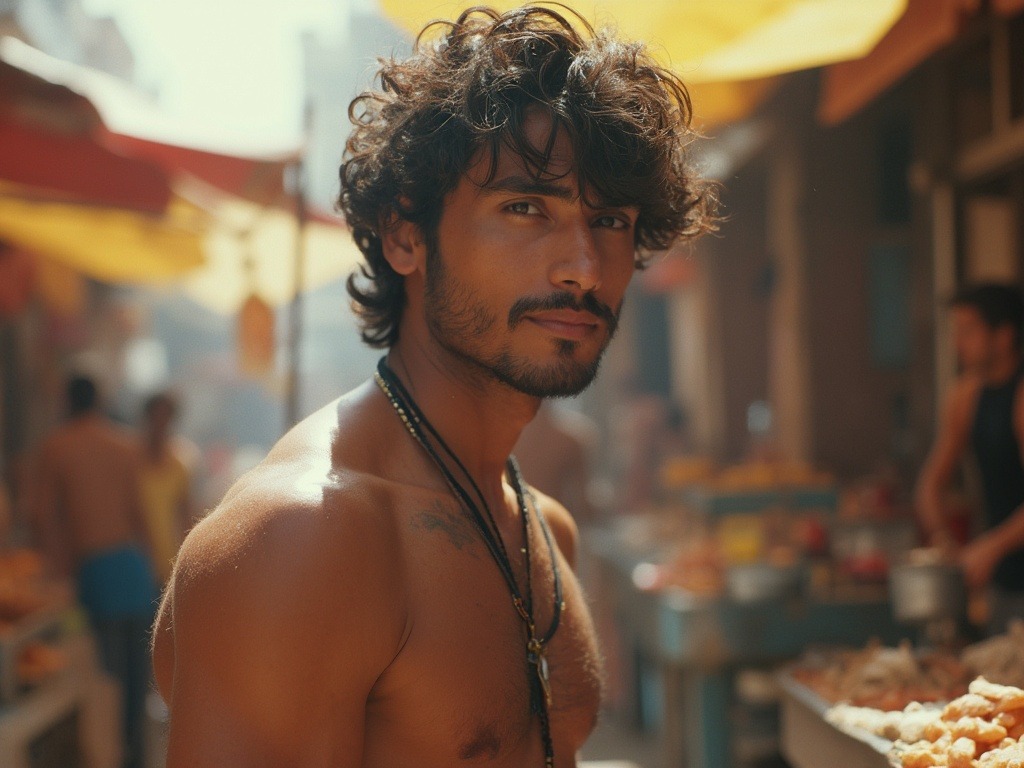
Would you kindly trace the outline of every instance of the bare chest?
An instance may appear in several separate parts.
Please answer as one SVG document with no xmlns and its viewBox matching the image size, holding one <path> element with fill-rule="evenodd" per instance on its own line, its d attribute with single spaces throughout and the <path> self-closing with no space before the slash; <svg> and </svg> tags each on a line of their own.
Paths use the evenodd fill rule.
<svg viewBox="0 0 1024 768">
<path fill-rule="evenodd" d="M 510 589 L 487 549 L 468 520 L 436 510 L 410 519 L 411 548 L 406 558 L 410 596 L 410 623 L 407 640 L 394 664 L 383 675 L 368 708 L 368 757 L 374 751 L 371 742 L 385 741 L 406 754 L 435 755 L 437 765 L 543 765 L 539 718 L 531 704 L 531 677 L 536 681 L 536 668 L 528 662 L 529 629 L 514 606 Z M 549 715 L 557 766 L 574 766 L 573 757 L 594 725 L 601 697 L 601 664 L 590 616 L 578 584 L 563 558 L 556 552 L 564 597 L 556 632 L 544 648 L 551 694 Z M 537 528 L 530 540 L 530 581 L 536 637 L 548 634 L 555 614 L 555 595 L 551 553 Z M 525 559 L 518 545 L 509 549 L 520 591 L 525 595 Z M 394 732 L 374 739 L 375 722 Z M 388 755 L 398 765 L 401 755 Z"/>
</svg>

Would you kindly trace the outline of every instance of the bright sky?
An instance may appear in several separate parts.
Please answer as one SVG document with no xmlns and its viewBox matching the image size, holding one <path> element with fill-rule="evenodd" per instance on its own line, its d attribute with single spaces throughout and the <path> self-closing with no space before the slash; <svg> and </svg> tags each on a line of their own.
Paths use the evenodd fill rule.
<svg viewBox="0 0 1024 768">
<path fill-rule="evenodd" d="M 172 116 L 285 143 L 297 138 L 303 99 L 300 35 L 305 28 L 328 34 L 342 29 L 351 0 L 135 0 L 81 0 L 88 14 L 115 16 L 136 57 L 137 79 L 143 87 L 156 86 L 161 107 Z"/>
</svg>

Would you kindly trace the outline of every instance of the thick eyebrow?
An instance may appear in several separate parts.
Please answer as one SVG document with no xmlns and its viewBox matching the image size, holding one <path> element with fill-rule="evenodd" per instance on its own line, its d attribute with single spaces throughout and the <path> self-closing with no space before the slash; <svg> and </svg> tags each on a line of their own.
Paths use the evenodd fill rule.
<svg viewBox="0 0 1024 768">
<path fill-rule="evenodd" d="M 549 182 L 542 181 L 519 175 L 511 175 L 487 184 L 482 187 L 482 193 L 487 194 L 504 192 L 509 193 L 534 195 L 551 197 L 568 202 L 572 202 L 578 198 L 578 192 L 570 187 Z"/>
</svg>

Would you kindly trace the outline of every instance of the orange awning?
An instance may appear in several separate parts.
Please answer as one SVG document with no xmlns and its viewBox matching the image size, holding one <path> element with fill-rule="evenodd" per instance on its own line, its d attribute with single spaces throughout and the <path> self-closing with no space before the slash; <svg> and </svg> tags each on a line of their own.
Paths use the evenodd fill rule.
<svg viewBox="0 0 1024 768">
<path fill-rule="evenodd" d="M 955 40 L 962 30 L 968 18 L 978 11 L 979 0 L 910 0 L 906 12 L 866 57 L 830 65 L 824 72 L 818 112 L 818 120 L 825 125 L 837 125 L 861 109 L 934 53 Z"/>
</svg>

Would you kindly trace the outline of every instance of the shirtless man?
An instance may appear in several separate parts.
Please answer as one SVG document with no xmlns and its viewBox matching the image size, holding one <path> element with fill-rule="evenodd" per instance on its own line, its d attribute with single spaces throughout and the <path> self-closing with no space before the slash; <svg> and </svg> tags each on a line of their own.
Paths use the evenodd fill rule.
<svg viewBox="0 0 1024 768">
<path fill-rule="evenodd" d="M 548 8 L 522 8 L 506 13 L 469 11 L 405 61 L 383 64 L 381 91 L 361 95 L 350 110 L 355 124 L 341 171 L 341 205 L 368 263 L 349 286 L 367 343 L 389 350 L 377 377 L 297 425 L 189 536 L 179 555 L 155 631 L 154 659 L 158 684 L 170 707 L 168 767 L 445 768 L 461 765 L 569 768 L 594 724 L 600 697 L 600 662 L 591 621 L 573 574 L 577 529 L 566 510 L 549 498 L 521 492 L 509 452 L 544 397 L 571 395 L 588 385 L 609 340 L 640 248 L 660 248 L 710 227 L 710 196 L 684 163 L 689 104 L 681 83 L 635 46 L 592 35 Z"/>
<path fill-rule="evenodd" d="M 76 577 L 79 598 L 89 617 L 104 667 L 122 685 L 125 741 L 125 766 L 142 766 L 144 736 L 142 719 L 150 676 L 148 644 L 158 593 L 149 558 L 150 547 L 140 505 L 138 452 L 133 437 L 115 426 L 100 412 L 96 384 L 89 378 L 77 376 L 70 379 L 67 388 L 69 419 L 44 442 L 38 460 L 34 499 L 35 524 L 52 568 L 59 574 Z"/>
</svg>

